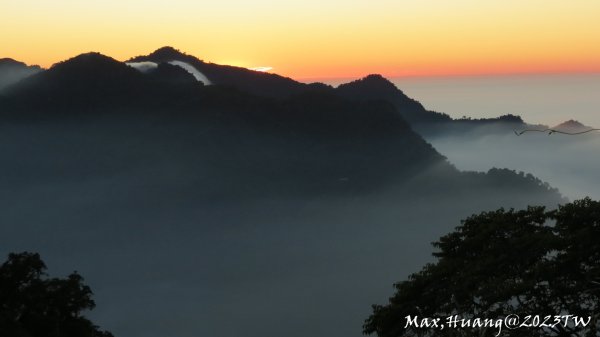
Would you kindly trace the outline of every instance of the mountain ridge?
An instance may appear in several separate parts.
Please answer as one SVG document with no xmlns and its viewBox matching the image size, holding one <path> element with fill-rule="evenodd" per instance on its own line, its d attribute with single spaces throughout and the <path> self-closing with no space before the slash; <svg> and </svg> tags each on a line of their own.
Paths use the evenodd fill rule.
<svg viewBox="0 0 600 337">
<path fill-rule="evenodd" d="M 0 92 L 4 89 L 10 86 L 19 82 L 24 79 L 42 71 L 42 68 L 36 65 L 32 65 L 30 66 L 23 62 L 21 62 L 11 58 L 0 58 Z"/>
<path fill-rule="evenodd" d="M 160 61 L 155 70 L 144 73 L 101 53 L 86 53 L 56 64 L 49 69 L 21 81 L 0 98 L 0 118 L 5 121 L 33 125 L 48 123 L 66 125 L 125 124 L 132 136 L 147 139 L 161 139 L 157 146 L 173 138 L 182 140 L 168 153 L 186 150 L 186 166 L 217 173 L 226 172 L 227 181 L 200 180 L 211 187 L 200 193 L 202 198 L 251 196 L 258 197 L 309 195 L 351 195 L 369 193 L 394 186 L 400 189 L 398 193 L 427 198 L 445 191 L 467 195 L 474 193 L 495 194 L 492 199 L 502 203 L 515 202 L 514 194 L 518 192 L 519 200 L 546 200 L 548 205 L 562 200 L 560 194 L 538 180 L 507 170 L 491 170 L 487 173 L 461 172 L 425 140 L 398 111 L 398 103 L 368 95 L 371 91 L 363 89 L 364 97 L 349 97 L 328 86 L 297 84 L 302 89 L 285 97 L 265 97 L 222 83 L 206 86 L 196 81 L 181 68 Z M 399 97 L 421 110 L 421 105 L 410 99 L 381 76 L 373 75 L 346 87 L 382 87 L 385 93 Z M 158 53 L 171 57 L 169 48 Z M 157 131 L 148 135 L 145 125 Z"/>
<path fill-rule="evenodd" d="M 193 66 L 210 80 L 214 84 L 234 86 L 244 91 L 257 95 L 276 98 L 284 98 L 299 93 L 305 89 L 305 85 L 290 78 L 276 74 L 254 71 L 246 68 L 227 65 L 222 65 L 205 62 L 195 56 L 189 55 L 174 48 L 169 46 L 162 47 L 147 55 L 142 55 L 131 58 L 125 62 L 139 62 L 148 61 L 158 63 L 162 63 L 172 61 L 180 61 L 185 62 Z"/>
<path fill-rule="evenodd" d="M 420 123 L 429 122 L 438 123 L 452 121 L 448 115 L 426 110 L 421 103 L 407 96 L 403 91 L 398 88 L 390 81 L 381 75 L 377 74 L 370 74 L 365 77 L 346 83 L 339 85 L 335 90 L 341 95 L 349 99 L 356 99 L 369 100 L 378 99 L 390 101 L 407 120 L 411 123 Z"/>
<path fill-rule="evenodd" d="M 270 73 L 259 72 L 240 67 L 221 65 L 207 62 L 172 47 L 168 46 L 159 48 L 147 55 L 135 56 L 124 62 L 118 61 L 107 56 L 114 64 L 118 62 L 122 64 L 130 62 L 152 62 L 158 64 L 174 61 L 179 61 L 189 64 L 215 84 L 247 92 L 253 95 L 279 99 L 284 99 L 307 91 L 326 92 L 331 92 L 350 100 L 361 100 L 365 101 L 380 100 L 388 101 L 394 105 L 400 115 L 422 134 L 437 133 L 457 129 L 461 132 L 477 126 L 488 126 L 488 129 L 502 132 L 516 128 L 525 128 L 527 124 L 510 116 L 477 120 L 469 119 L 453 119 L 446 114 L 428 110 L 419 102 L 409 97 L 400 89 L 381 75 L 374 74 L 334 87 L 320 83 L 313 83 L 309 84 L 298 82 L 290 78 Z M 99 57 L 100 53 L 87 53 L 79 55 L 80 59 Z M 70 60 L 77 60 L 78 56 L 65 61 L 59 62 L 48 70 L 61 65 Z"/>
<path fill-rule="evenodd" d="M 581 132 L 587 131 L 593 129 L 592 127 L 585 125 L 578 121 L 571 119 L 570 119 L 555 126 L 550 129 L 566 132 L 572 133 Z"/>
</svg>

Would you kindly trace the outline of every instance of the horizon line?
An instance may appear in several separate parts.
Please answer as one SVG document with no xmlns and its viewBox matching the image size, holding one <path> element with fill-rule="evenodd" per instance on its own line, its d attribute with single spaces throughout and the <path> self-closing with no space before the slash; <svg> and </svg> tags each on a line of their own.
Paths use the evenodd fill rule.
<svg viewBox="0 0 600 337">
<path fill-rule="evenodd" d="M 496 72 L 492 71 L 486 72 L 437 72 L 416 74 L 411 74 L 389 73 L 373 71 L 367 71 L 359 75 L 348 75 L 300 76 L 295 76 L 273 71 L 264 71 L 264 73 L 273 74 L 290 78 L 298 82 L 306 83 L 310 83 L 322 81 L 350 81 L 360 79 L 372 74 L 377 74 L 389 79 L 392 78 L 397 79 L 401 78 L 408 79 L 449 78 L 472 78 L 495 77 L 534 76 L 584 75 L 600 75 L 600 69 L 592 69 L 588 70 L 582 69 L 566 69 L 562 70 L 550 70 L 514 71 Z M 93 51 L 78 53 L 77 55 L 53 62 L 48 66 L 44 66 L 40 64 L 30 63 L 13 57 L 0 55 L 0 59 L 12 59 L 16 61 L 24 63 L 28 66 L 32 67 L 36 66 L 46 70 L 59 63 L 82 54 L 94 52 L 113 58 L 118 61 L 124 63 L 129 59 L 121 60 L 101 52 Z M 207 63 L 225 66 L 232 66 L 257 71 L 249 67 L 232 64 L 207 61 L 200 58 L 192 54 L 176 49 L 183 54 L 194 57 L 202 61 Z"/>
<path fill-rule="evenodd" d="M 506 77 L 529 76 L 549 76 L 572 75 L 600 75 L 600 70 L 593 70 L 589 71 L 581 70 L 565 70 L 561 71 L 525 71 L 503 72 L 466 73 L 445 73 L 417 74 L 404 75 L 402 74 L 382 74 L 375 72 L 367 72 L 362 75 L 352 76 L 347 76 L 299 77 L 290 77 L 297 81 L 305 83 L 311 83 L 317 81 L 334 81 L 353 80 L 363 78 L 369 75 L 378 74 L 386 78 L 392 78 L 396 79 L 401 78 L 411 79 L 444 78 L 472 78 L 495 77 Z"/>
</svg>

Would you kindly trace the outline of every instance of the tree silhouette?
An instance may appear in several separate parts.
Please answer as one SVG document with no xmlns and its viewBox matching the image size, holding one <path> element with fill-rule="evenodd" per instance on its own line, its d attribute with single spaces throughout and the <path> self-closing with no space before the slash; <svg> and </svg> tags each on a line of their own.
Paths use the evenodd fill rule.
<svg viewBox="0 0 600 337">
<path fill-rule="evenodd" d="M 407 324 L 407 317 L 432 318 L 458 315 L 463 318 L 479 318 L 502 319 L 509 315 L 540 315 L 543 321 L 547 315 L 553 315 L 547 327 L 538 325 L 503 331 L 501 335 L 518 336 L 597 336 L 600 329 L 600 202 L 587 198 L 561 206 L 556 210 L 547 212 L 543 207 L 532 207 L 519 211 L 502 209 L 469 217 L 453 232 L 435 242 L 437 262 L 426 265 L 421 271 L 410 276 L 408 280 L 395 284 L 396 292 L 387 305 L 375 305 L 373 313 L 365 322 L 364 332 L 368 334 L 376 333 L 379 337 L 398 336 L 475 336 L 472 329 L 428 329 Z M 554 324 L 554 315 L 569 314 L 591 319 L 586 327 L 560 324 Z M 479 336 L 495 336 L 498 332 L 497 328 L 479 330 Z"/>
<path fill-rule="evenodd" d="M 0 336 L 25 337 L 113 337 L 110 333 L 101 331 L 90 321 L 81 314 L 85 311 L 93 309 L 95 305 L 90 288 L 83 283 L 83 277 L 75 272 L 63 279 L 55 278 L 49 278 L 45 272 L 46 266 L 37 253 L 24 252 L 16 254 L 9 254 L 8 260 L 0 266 Z"/>
</svg>

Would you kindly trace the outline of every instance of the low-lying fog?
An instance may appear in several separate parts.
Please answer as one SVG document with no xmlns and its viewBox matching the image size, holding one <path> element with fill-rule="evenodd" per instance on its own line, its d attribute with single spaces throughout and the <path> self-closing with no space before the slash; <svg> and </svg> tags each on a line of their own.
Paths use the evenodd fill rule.
<svg viewBox="0 0 600 337">
<path fill-rule="evenodd" d="M 600 132 L 592 132 L 586 135 L 572 136 L 559 134 L 529 133 L 517 136 L 509 131 L 505 134 L 478 134 L 477 132 L 433 137 L 426 139 L 461 170 L 472 170 L 483 171 L 491 167 L 506 167 L 516 170 L 530 173 L 557 188 L 567 197 L 571 200 L 579 199 L 587 196 L 600 200 Z"/>
<path fill-rule="evenodd" d="M 118 337 L 208 336 L 212 337 L 317 336 L 339 337 L 360 336 L 362 323 L 369 314 L 371 304 L 384 302 L 393 292 L 392 284 L 419 270 L 432 257 L 430 243 L 460 224 L 460 219 L 481 210 L 482 196 L 455 198 L 418 198 L 396 193 L 392 188 L 357 196 L 272 196 L 211 199 L 209 192 L 214 184 L 226 184 L 235 168 L 221 174 L 211 171 L 201 154 L 214 150 L 214 144 L 200 136 L 206 131 L 197 126 L 136 126 L 126 123 L 55 124 L 0 125 L 1 176 L 0 255 L 27 250 L 41 252 L 51 276 L 64 276 L 75 269 L 82 274 L 95 293 L 97 309 L 90 315 L 95 322 Z M 559 148 L 549 146 L 545 157 L 528 137 L 508 138 L 515 149 L 504 148 L 502 166 L 517 166 L 526 156 L 532 172 L 543 174 L 545 166 L 564 170 L 573 153 L 569 145 Z M 433 142 L 456 163 L 466 162 L 470 157 L 451 150 L 465 146 L 444 140 Z M 471 160 L 491 155 L 484 139 L 472 144 Z M 579 161 L 593 144 L 576 147 Z M 598 156 L 591 153 L 586 162 L 595 163 Z M 573 169 L 587 170 L 586 165 L 572 164 Z M 544 142 L 558 141 L 558 137 L 545 137 Z"/>
<path fill-rule="evenodd" d="M 392 81 L 409 96 L 418 100 L 428 109 L 447 113 L 454 118 L 465 116 L 476 118 L 488 118 L 508 114 L 520 115 L 527 123 L 553 126 L 572 119 L 592 127 L 600 128 L 600 97 L 597 93 L 600 88 L 600 74 L 567 74 L 525 75 L 422 78 L 396 78 Z M 492 167 L 506 167 L 531 173 L 555 187 L 571 200 L 588 196 L 600 199 L 600 131 L 583 136 L 550 135 L 534 133 L 518 137 L 508 131 L 505 136 L 475 131 L 470 133 L 427 137 L 428 141 L 460 169 L 485 171 Z"/>
</svg>

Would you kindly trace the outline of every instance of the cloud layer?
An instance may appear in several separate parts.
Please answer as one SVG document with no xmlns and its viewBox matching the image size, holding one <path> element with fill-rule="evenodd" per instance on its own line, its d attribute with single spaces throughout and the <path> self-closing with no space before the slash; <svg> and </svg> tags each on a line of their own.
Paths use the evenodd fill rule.
<svg viewBox="0 0 600 337">
<path fill-rule="evenodd" d="M 206 85 L 212 85 L 211 81 L 202 73 L 193 66 L 185 62 L 179 61 L 170 61 L 169 64 L 174 65 L 180 67 L 185 70 L 189 73 L 192 74 L 197 81 L 202 82 Z M 129 62 L 125 64 L 136 69 L 144 73 L 151 71 L 157 68 L 158 64 L 154 62 L 146 61 L 142 62 Z"/>
</svg>

